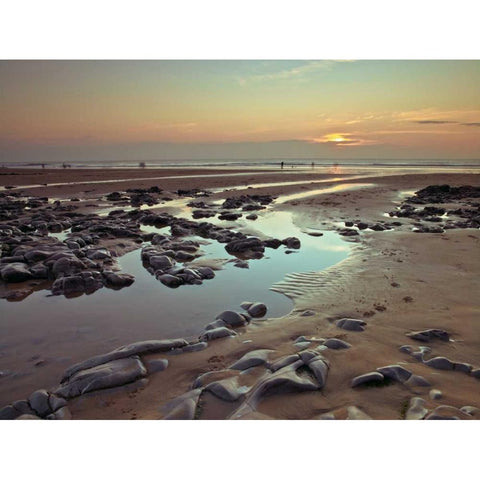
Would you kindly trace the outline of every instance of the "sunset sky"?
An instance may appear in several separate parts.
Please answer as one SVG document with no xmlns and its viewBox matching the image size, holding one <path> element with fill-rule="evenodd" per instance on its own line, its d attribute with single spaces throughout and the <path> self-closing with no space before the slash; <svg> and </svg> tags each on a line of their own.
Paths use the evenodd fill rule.
<svg viewBox="0 0 480 480">
<path fill-rule="evenodd" d="M 256 61 L 0 61 L 0 162 L 92 161 L 174 159 L 332 158 L 405 159 L 480 159 L 480 61 Z"/>
</svg>

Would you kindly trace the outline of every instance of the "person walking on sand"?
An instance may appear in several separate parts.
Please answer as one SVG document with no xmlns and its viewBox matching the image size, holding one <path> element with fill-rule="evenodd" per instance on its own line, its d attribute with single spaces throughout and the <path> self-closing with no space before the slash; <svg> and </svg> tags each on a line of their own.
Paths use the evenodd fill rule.
<svg viewBox="0 0 480 480">
<path fill-rule="evenodd" d="M 314 166 L 314 162 L 311 163 L 311 167 L 313 170 Z"/>
<path fill-rule="evenodd" d="M 284 167 L 284 163 L 282 160 L 281 165 L 281 169 L 285 168 Z"/>
</svg>

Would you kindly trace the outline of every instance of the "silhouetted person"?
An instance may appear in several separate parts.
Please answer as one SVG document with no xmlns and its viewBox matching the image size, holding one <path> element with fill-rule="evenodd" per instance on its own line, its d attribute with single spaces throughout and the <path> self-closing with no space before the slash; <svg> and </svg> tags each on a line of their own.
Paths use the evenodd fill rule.
<svg viewBox="0 0 480 480">
<path fill-rule="evenodd" d="M 314 167 L 314 162 L 312 162 L 311 164 L 312 170 Z"/>
<path fill-rule="evenodd" d="M 281 169 L 285 168 L 284 167 L 284 163 L 282 160 L 281 165 Z"/>
</svg>

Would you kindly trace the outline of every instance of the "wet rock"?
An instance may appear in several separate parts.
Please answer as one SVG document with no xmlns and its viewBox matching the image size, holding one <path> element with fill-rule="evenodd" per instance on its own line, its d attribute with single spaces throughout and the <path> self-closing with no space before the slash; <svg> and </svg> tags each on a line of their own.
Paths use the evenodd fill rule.
<svg viewBox="0 0 480 480">
<path fill-rule="evenodd" d="M 449 334 L 445 330 L 437 329 L 426 329 L 428 330 L 419 331 L 406 334 L 409 337 L 416 340 L 424 342 L 428 342 L 434 339 L 439 339 L 446 342 L 450 341 Z"/>
<path fill-rule="evenodd" d="M 14 262 L 12 263 L 7 263 L 1 268 L 0 273 L 2 280 L 8 283 L 19 283 L 31 279 L 32 275 L 29 270 L 27 265 L 24 263 L 20 263 Z"/>
<path fill-rule="evenodd" d="M 412 374 L 404 383 L 405 386 L 412 387 L 427 387 L 431 386 L 430 382 L 428 380 L 421 376 Z"/>
<path fill-rule="evenodd" d="M 352 346 L 348 343 L 342 340 L 334 338 L 330 338 L 325 341 L 323 345 L 330 349 L 346 349 L 351 347 Z"/>
<path fill-rule="evenodd" d="M 300 359 L 299 354 L 292 354 L 281 358 L 276 360 L 275 362 L 271 363 L 270 368 L 271 371 L 274 372 L 283 368 L 296 362 Z"/>
<path fill-rule="evenodd" d="M 369 420 L 373 419 L 356 406 L 351 406 L 347 407 L 347 420 Z"/>
<path fill-rule="evenodd" d="M 222 327 L 226 327 L 227 325 L 223 320 L 219 319 L 212 322 L 211 322 L 204 327 L 204 330 L 209 331 L 207 330 L 211 330 Z"/>
<path fill-rule="evenodd" d="M 200 340 L 203 341 L 209 341 L 221 338 L 232 336 L 236 336 L 236 333 L 232 330 L 229 329 L 225 327 L 221 327 L 206 331 L 203 335 L 200 336 Z"/>
<path fill-rule="evenodd" d="M 469 416 L 457 408 L 445 405 L 441 405 L 433 410 L 425 419 L 428 420 L 454 420 L 467 419 Z"/>
<path fill-rule="evenodd" d="M 98 272 L 82 272 L 76 275 L 63 277 L 56 279 L 52 286 L 52 295 L 72 295 L 80 293 L 90 293 L 102 287 L 103 287 L 103 280 L 102 275 Z"/>
<path fill-rule="evenodd" d="M 76 364 L 68 368 L 63 375 L 62 382 L 64 382 L 77 372 L 110 362 L 115 360 L 137 355 L 142 355 L 167 352 L 174 349 L 184 347 L 188 345 L 187 341 L 183 339 L 168 339 L 166 340 L 154 340 L 137 342 L 121 347 L 106 354 L 96 356 L 82 362 Z"/>
<path fill-rule="evenodd" d="M 429 409 L 425 408 L 426 401 L 419 397 L 414 397 L 410 399 L 410 400 L 408 409 L 405 416 L 406 420 L 420 420 L 424 418 L 427 414 Z"/>
<path fill-rule="evenodd" d="M 191 420 L 195 419 L 198 402 L 203 389 L 198 389 L 192 390 L 166 404 L 161 410 L 166 413 L 163 418 L 165 420 Z"/>
<path fill-rule="evenodd" d="M 35 415 L 27 414 L 23 414 L 17 417 L 16 416 L 16 420 L 41 420 L 43 419 Z"/>
<path fill-rule="evenodd" d="M 248 269 L 249 267 L 249 265 L 247 261 L 243 260 L 237 260 L 234 262 L 234 266 L 240 268 L 244 268 Z"/>
<path fill-rule="evenodd" d="M 367 223 L 363 222 L 358 222 L 356 225 L 359 230 L 363 230 L 368 228 L 369 225 Z"/>
<path fill-rule="evenodd" d="M 472 406 L 463 406 L 465 407 L 461 407 L 460 410 L 461 411 L 466 414 L 478 418 L 480 417 L 480 409 L 476 407 Z"/>
<path fill-rule="evenodd" d="M 244 316 L 236 312 L 227 310 L 221 313 L 216 316 L 216 320 L 221 320 L 227 325 L 235 328 L 236 327 L 244 326 L 247 323 Z"/>
<path fill-rule="evenodd" d="M 282 240 L 282 244 L 286 246 L 287 248 L 292 249 L 298 249 L 301 247 L 301 243 L 299 239 L 296 237 L 288 237 Z"/>
<path fill-rule="evenodd" d="M 254 252 L 263 253 L 265 248 L 262 242 L 258 238 L 254 237 L 250 237 L 250 238 L 234 240 L 231 241 L 226 244 L 225 248 L 227 252 L 233 254 L 237 253 Z"/>
<path fill-rule="evenodd" d="M 134 283 L 135 280 L 133 275 L 125 274 L 120 274 L 112 272 L 103 272 L 103 277 L 104 275 L 106 286 L 113 288 L 120 288 L 127 287 Z"/>
<path fill-rule="evenodd" d="M 348 237 L 353 236 L 358 236 L 359 234 L 359 232 L 357 230 L 353 229 L 349 229 L 345 228 L 338 231 L 339 235 Z"/>
<path fill-rule="evenodd" d="M 205 387 L 205 390 L 210 392 L 217 397 L 225 401 L 234 402 L 238 400 L 246 394 L 251 388 L 247 386 L 240 386 L 237 377 L 231 377 L 211 383 Z"/>
<path fill-rule="evenodd" d="M 157 278 L 160 282 L 168 287 L 172 288 L 176 288 L 183 284 L 184 284 L 184 280 L 180 277 L 168 274 L 162 274 L 157 277 Z"/>
<path fill-rule="evenodd" d="M 471 371 L 473 367 L 471 364 L 464 363 L 458 362 L 454 362 L 454 370 L 456 371 L 460 371 L 469 374 Z"/>
<path fill-rule="evenodd" d="M 163 371 L 167 368 L 169 363 L 167 359 L 153 359 L 145 362 L 146 367 L 149 374 Z"/>
<path fill-rule="evenodd" d="M 116 387 L 131 383 L 145 376 L 148 373 L 138 356 L 123 358 L 106 363 L 87 369 L 76 372 L 64 383 L 56 390 L 56 394 L 65 398 L 72 398 L 92 391 Z"/>
<path fill-rule="evenodd" d="M 20 414 L 12 405 L 7 405 L 0 410 L 0 420 L 12 420 L 17 418 Z"/>
<path fill-rule="evenodd" d="M 430 389 L 429 395 L 430 399 L 435 400 L 441 399 L 443 395 L 441 391 L 437 389 L 432 389 L 431 391 Z"/>
<path fill-rule="evenodd" d="M 39 417 L 44 417 L 51 413 L 52 413 L 51 407 L 49 403 L 49 395 L 47 391 L 43 389 L 41 389 L 34 392 L 29 396 L 28 401 L 31 407 L 36 413 Z"/>
<path fill-rule="evenodd" d="M 475 368 L 471 370 L 470 375 L 474 377 L 475 378 L 480 379 L 480 368 Z"/>
<path fill-rule="evenodd" d="M 155 270 L 166 270 L 174 266 L 175 262 L 170 257 L 163 255 L 154 255 L 149 258 L 149 262 L 151 267 Z"/>
<path fill-rule="evenodd" d="M 246 215 L 248 216 L 244 217 L 249 220 L 255 220 L 259 217 L 257 216 L 259 215 L 251 213 L 253 214 Z"/>
<path fill-rule="evenodd" d="M 351 387 L 354 388 L 358 386 L 375 382 L 383 382 L 384 380 L 384 375 L 379 372 L 370 372 L 358 376 L 352 379 L 351 383 Z"/>
<path fill-rule="evenodd" d="M 264 246 L 268 248 L 277 249 L 282 245 L 282 241 L 279 240 L 279 239 L 271 238 L 273 239 L 268 239 L 263 241 Z"/>
<path fill-rule="evenodd" d="M 263 349 L 252 351 L 247 353 L 238 360 L 232 365 L 228 368 L 235 370 L 246 370 L 253 367 L 261 365 L 267 365 L 269 356 L 274 350 Z"/>
<path fill-rule="evenodd" d="M 204 279 L 211 279 L 215 277 L 215 274 L 212 268 L 208 267 L 200 267 L 196 270 L 200 276 Z"/>
<path fill-rule="evenodd" d="M 335 323 L 336 326 L 345 330 L 352 331 L 365 331 L 364 327 L 366 324 L 366 322 L 362 320 L 346 318 L 342 318 L 344 319 L 337 320 Z"/>
<path fill-rule="evenodd" d="M 398 382 L 403 383 L 407 381 L 412 375 L 412 372 L 399 365 L 390 365 L 388 366 L 382 367 L 375 369 L 379 372 L 385 377 Z"/>
<path fill-rule="evenodd" d="M 251 302 L 245 301 L 246 302 L 242 302 L 240 305 L 241 308 L 248 311 L 248 310 L 254 303 L 255 302 Z"/>
<path fill-rule="evenodd" d="M 256 318 L 263 317 L 267 313 L 267 309 L 266 305 L 262 303 L 256 302 L 251 305 L 247 310 L 248 314 L 252 317 Z"/>
<path fill-rule="evenodd" d="M 70 409 L 66 406 L 59 408 L 53 415 L 52 413 L 52 419 L 57 420 L 70 420 L 72 419 L 72 415 Z"/>
<path fill-rule="evenodd" d="M 443 370 L 453 370 L 454 368 L 454 363 L 445 357 L 434 357 L 434 358 L 424 361 L 424 364 L 432 368 Z"/>
</svg>

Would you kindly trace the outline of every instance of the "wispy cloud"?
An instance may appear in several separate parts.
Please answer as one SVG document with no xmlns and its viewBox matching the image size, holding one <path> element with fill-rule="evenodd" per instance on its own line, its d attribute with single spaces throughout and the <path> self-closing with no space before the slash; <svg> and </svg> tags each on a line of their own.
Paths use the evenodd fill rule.
<svg viewBox="0 0 480 480">
<path fill-rule="evenodd" d="M 303 65 L 270 73 L 256 74 L 244 77 L 238 79 L 238 83 L 242 86 L 252 82 L 260 82 L 281 80 L 288 79 L 296 79 L 301 80 L 313 73 L 332 70 L 336 64 L 355 61 L 353 60 L 320 60 L 316 61 L 310 61 Z"/>
<path fill-rule="evenodd" d="M 454 121 L 438 120 L 417 120 L 412 122 L 412 123 L 425 124 L 454 124 L 459 123 Z"/>
</svg>

